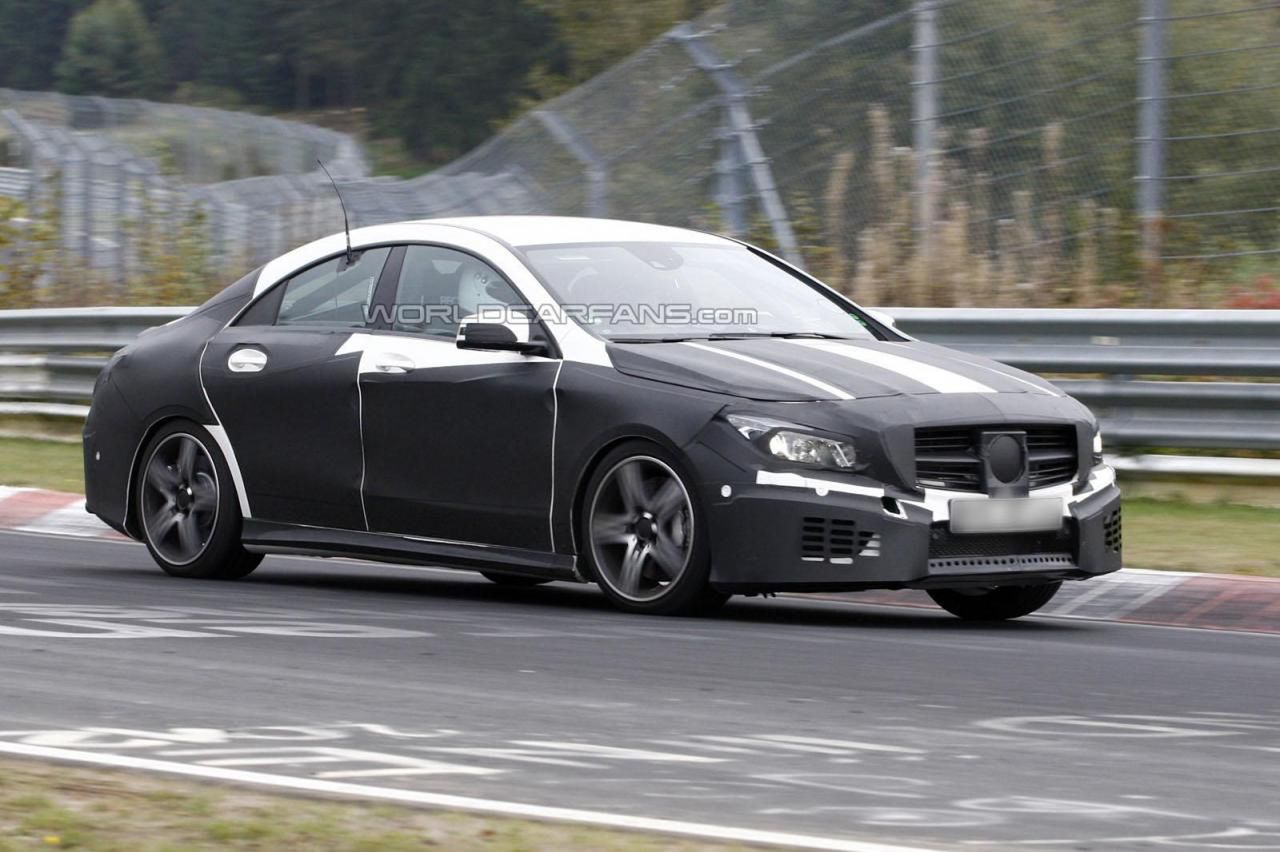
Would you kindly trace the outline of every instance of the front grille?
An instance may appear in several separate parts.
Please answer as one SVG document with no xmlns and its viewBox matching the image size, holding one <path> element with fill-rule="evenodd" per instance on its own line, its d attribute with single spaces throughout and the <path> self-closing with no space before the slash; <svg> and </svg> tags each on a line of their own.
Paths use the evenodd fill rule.
<svg viewBox="0 0 1280 852">
<path fill-rule="evenodd" d="M 850 561 L 869 547 L 874 537 L 873 532 L 859 530 L 853 519 L 807 516 L 802 519 L 800 537 L 800 553 L 802 560 Z"/>
<path fill-rule="evenodd" d="M 1030 487 L 1034 489 L 1069 482 L 1075 478 L 1078 470 L 1078 443 L 1076 429 L 1071 426 L 1036 426 L 1026 428 L 1029 469 Z"/>
<path fill-rule="evenodd" d="M 962 427 L 934 427 L 917 429 L 915 435 L 917 482 L 920 487 L 973 492 L 984 491 L 983 469 L 979 454 L 980 435 L 985 431 L 1025 431 L 1028 454 L 1030 487 L 1036 489 L 1071 481 L 1078 470 L 1076 429 L 1071 424 L 1023 426 L 1008 424 L 994 424 Z"/>
</svg>

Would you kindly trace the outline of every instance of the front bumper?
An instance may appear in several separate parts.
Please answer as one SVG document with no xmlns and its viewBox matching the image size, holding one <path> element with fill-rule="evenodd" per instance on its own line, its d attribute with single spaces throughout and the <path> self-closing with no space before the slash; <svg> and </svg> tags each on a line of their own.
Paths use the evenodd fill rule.
<svg viewBox="0 0 1280 852">
<path fill-rule="evenodd" d="M 1070 484 L 1034 491 L 1033 496 L 1061 495 L 1064 501 L 1063 526 L 1055 533 L 954 535 L 949 530 L 950 499 L 985 499 L 983 495 L 927 491 L 925 498 L 868 483 L 859 485 L 788 474 L 759 473 L 754 483 L 708 485 L 704 501 L 709 517 L 712 557 L 711 583 L 720 590 L 742 593 L 769 591 L 842 591 L 1030 584 L 1065 579 L 1085 579 L 1121 568 L 1120 494 L 1112 469 L 1102 465 L 1093 471 L 1086 486 L 1076 491 Z"/>
</svg>

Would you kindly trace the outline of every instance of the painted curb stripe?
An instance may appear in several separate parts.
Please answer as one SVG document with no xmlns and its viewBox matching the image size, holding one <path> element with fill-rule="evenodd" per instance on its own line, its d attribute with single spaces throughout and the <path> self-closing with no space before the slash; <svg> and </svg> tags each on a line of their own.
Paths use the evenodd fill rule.
<svg viewBox="0 0 1280 852">
<path fill-rule="evenodd" d="M 0 527 L 22 527 L 37 521 L 43 517 L 74 504 L 78 501 L 83 505 L 83 498 L 74 494 L 37 490 L 19 490 L 6 495 L 0 493 Z"/>
<path fill-rule="evenodd" d="M 577 823 L 619 829 L 675 835 L 713 840 L 841 852 L 926 852 L 925 848 L 885 844 L 638 816 L 399 789 L 190 764 L 120 755 L 0 742 L 0 754 L 163 773 L 202 779 L 357 799 L 382 801 L 509 817 Z"/>
<path fill-rule="evenodd" d="M 839 388 L 785 367 L 747 355 L 694 342 L 687 342 L 682 345 L 731 358 L 773 371 L 809 385 L 820 390 L 833 398 L 843 400 L 853 400 L 854 396 Z"/>
<path fill-rule="evenodd" d="M 940 393 L 996 393 L 995 389 L 957 373 L 910 358 L 864 347 L 821 340 L 803 340 L 797 339 L 786 342 L 885 369 L 931 388 Z"/>
</svg>

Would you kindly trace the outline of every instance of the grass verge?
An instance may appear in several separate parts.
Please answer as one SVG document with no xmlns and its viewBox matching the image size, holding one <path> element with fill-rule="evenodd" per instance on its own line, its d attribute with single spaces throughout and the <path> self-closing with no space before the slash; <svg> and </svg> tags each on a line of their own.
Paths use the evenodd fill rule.
<svg viewBox="0 0 1280 852">
<path fill-rule="evenodd" d="M 1184 488 L 1181 494 L 1192 499 L 1179 499 L 1179 494 L 1128 497 L 1125 502 L 1125 564 L 1129 567 L 1255 575 L 1280 577 L 1280 508 L 1275 508 L 1196 499 L 1218 491 L 1200 494 Z M 80 445 L 0 437 L 0 484 L 46 488 L 77 493 L 84 492 Z M 1131 486 L 1130 494 L 1141 489 Z"/>
<path fill-rule="evenodd" d="M 83 493 L 83 463 L 80 444 L 45 441 L 20 438 L 0 438 L 0 483 L 7 486 L 36 487 L 75 493 Z"/>
<path fill-rule="evenodd" d="M 1207 503 L 1203 504 L 1151 498 L 1129 498 L 1123 503 L 1125 567 L 1280 577 L 1280 509 L 1230 504 Z"/>
<path fill-rule="evenodd" d="M 247 849 L 363 850 L 382 852 L 431 848 L 455 850 L 678 850 L 684 852 L 737 849 L 743 847 L 694 842 L 606 829 L 341 801 L 307 799 L 158 776 L 0 759 L 0 852 L 45 848 L 63 848 L 102 852 Z"/>
</svg>

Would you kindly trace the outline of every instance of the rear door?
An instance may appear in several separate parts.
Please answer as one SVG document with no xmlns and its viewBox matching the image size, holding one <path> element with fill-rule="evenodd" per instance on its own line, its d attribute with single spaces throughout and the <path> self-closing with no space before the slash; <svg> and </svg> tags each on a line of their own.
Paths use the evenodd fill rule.
<svg viewBox="0 0 1280 852">
<path fill-rule="evenodd" d="M 364 250 L 349 265 L 344 255 L 299 271 L 264 295 L 233 325 L 220 332 L 210 341 L 201 361 L 201 375 L 209 401 L 228 436 L 241 472 L 252 516 L 260 520 L 365 530 L 359 487 L 362 472 L 359 391 L 356 381 L 360 355 L 345 347 L 355 334 L 368 330 L 370 307 L 377 283 L 394 251 L 384 247 Z"/>
</svg>

